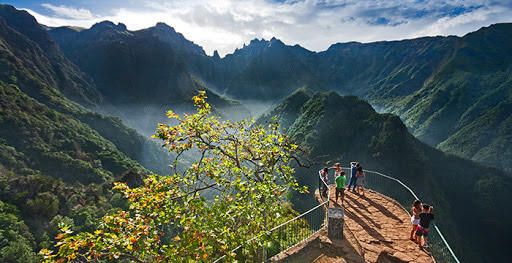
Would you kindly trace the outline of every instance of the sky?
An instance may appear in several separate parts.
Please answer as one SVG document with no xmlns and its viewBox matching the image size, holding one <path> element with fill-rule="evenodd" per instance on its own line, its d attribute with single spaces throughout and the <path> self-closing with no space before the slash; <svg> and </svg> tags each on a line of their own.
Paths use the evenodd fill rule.
<svg viewBox="0 0 512 263">
<path fill-rule="evenodd" d="M 298 44 L 311 50 L 320 51 L 327 49 L 331 44 L 352 41 L 367 42 L 404 39 L 425 36 L 448 35 L 461 35 L 495 23 L 512 22 L 512 0 L 441 0 L 437 1 L 417 0 L 114 0 L 110 1 L 104 0 L 13 0 L 5 2 L 28 11 L 42 24 L 50 26 L 61 26 L 65 25 L 87 27 L 104 20 L 125 24 L 130 31 L 150 27 L 161 21 L 173 27 L 187 38 L 203 47 L 209 55 L 216 49 L 222 56 L 233 51 L 256 37 L 268 39 L 275 37 L 290 45 Z"/>
</svg>

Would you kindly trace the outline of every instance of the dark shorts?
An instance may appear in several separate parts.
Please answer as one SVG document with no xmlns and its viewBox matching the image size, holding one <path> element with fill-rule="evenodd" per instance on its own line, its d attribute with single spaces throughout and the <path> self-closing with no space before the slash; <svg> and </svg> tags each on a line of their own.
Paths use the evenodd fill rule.
<svg viewBox="0 0 512 263">
<path fill-rule="evenodd" d="M 336 188 L 336 194 L 340 193 L 344 193 L 345 189 L 346 188 Z"/>
<path fill-rule="evenodd" d="M 427 237 L 429 232 L 430 231 L 426 228 L 424 228 L 419 225 L 418 224 L 416 231 L 416 235 L 419 236 L 423 236 Z"/>
</svg>

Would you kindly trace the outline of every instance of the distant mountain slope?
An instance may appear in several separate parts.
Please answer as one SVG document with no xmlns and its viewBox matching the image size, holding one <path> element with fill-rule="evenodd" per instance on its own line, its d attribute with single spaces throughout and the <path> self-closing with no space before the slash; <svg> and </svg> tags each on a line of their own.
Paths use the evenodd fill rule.
<svg viewBox="0 0 512 263">
<path fill-rule="evenodd" d="M 364 44 L 353 42 L 333 45 L 327 50 L 319 53 L 293 52 L 299 48 L 282 45 L 277 56 L 261 48 L 256 52 L 252 52 L 254 43 L 223 59 L 220 67 L 230 68 L 224 64 L 235 64 L 240 72 L 252 72 L 244 75 L 243 80 L 247 83 L 260 83 L 260 87 L 256 89 L 250 85 L 244 85 L 234 77 L 224 82 L 237 84 L 232 87 L 240 89 L 227 88 L 234 94 L 246 94 L 253 97 L 263 93 L 275 97 L 302 86 L 326 90 L 333 89 L 345 94 L 353 94 L 367 99 L 375 105 L 388 111 L 398 114 L 415 135 L 425 142 L 451 153 L 503 169 L 512 169 L 511 158 L 501 158 L 502 154 L 509 155 L 508 150 L 512 148 L 512 140 L 501 131 L 508 130 L 510 125 L 502 119 L 490 119 L 489 110 L 512 114 L 511 110 L 498 104 L 507 104 L 512 93 L 512 89 L 510 76 L 512 47 L 512 24 L 497 24 L 462 37 L 429 37 L 400 41 L 380 42 Z M 272 76 L 270 80 L 261 85 L 261 74 Z M 462 129 L 466 135 L 471 130 L 471 142 L 460 134 Z M 486 128 L 483 118 L 494 123 Z M 495 141 L 507 146 L 501 149 Z M 269 50 L 270 42 L 263 42 Z M 288 59 L 276 59 L 281 55 Z M 485 129 L 471 129 L 477 126 Z M 259 70 L 252 65 L 258 66 Z"/>
<path fill-rule="evenodd" d="M 236 112 L 238 118 L 249 115 L 248 110 L 239 103 L 219 95 L 209 88 L 207 83 L 203 82 L 201 77 L 197 77 L 197 72 L 203 72 L 206 76 L 212 70 L 210 60 L 206 55 L 201 47 L 185 39 L 182 34 L 178 33 L 170 26 L 160 23 L 153 27 L 136 31 L 127 30 L 126 26 L 122 24 L 114 24 L 108 21 L 104 21 L 94 25 L 89 29 L 83 29 L 79 30 L 67 27 L 52 28 L 49 33 L 60 45 L 64 53 L 89 76 L 93 79 L 99 92 L 104 96 L 106 103 L 99 106 L 97 110 L 118 116 L 124 120 L 131 126 L 146 134 L 152 133 L 156 123 L 166 121 L 164 112 L 171 106 L 179 111 L 186 111 L 191 109 L 190 98 L 196 94 L 197 90 L 208 90 L 210 101 L 219 113 Z"/>
<path fill-rule="evenodd" d="M 511 129 L 509 117 L 512 113 L 510 106 L 512 99 L 512 24 L 497 24 L 469 34 L 458 40 L 456 51 L 420 89 L 392 103 L 385 103 L 392 111 L 398 113 L 403 118 L 405 122 L 420 139 L 445 151 L 450 152 L 490 165 L 509 170 L 512 168 L 512 159 L 503 156 L 510 156 L 512 143 L 511 137 L 507 135 Z"/>
<path fill-rule="evenodd" d="M 72 117 L 50 109 L 24 94 L 15 85 L 6 85 L 2 83 L 0 87 L 1 96 L 0 100 L 1 108 L 0 114 L 1 118 L 0 138 L 3 142 L 2 146 L 12 149 L 19 154 L 26 157 L 30 160 L 28 167 L 49 176 L 60 178 L 70 183 L 79 182 L 87 184 L 92 183 L 101 183 L 130 169 L 143 170 L 141 166 L 119 151 L 113 144 L 102 137 L 94 130 Z M 9 154 L 6 154 L 5 158 L 9 158 Z M 16 172 L 24 172 L 20 170 Z"/>
<path fill-rule="evenodd" d="M 293 123 L 300 115 L 302 106 L 310 99 L 313 94 L 313 91 L 303 88 L 295 91 L 294 92 L 261 116 L 257 120 L 257 124 L 262 124 L 269 123 L 275 120 L 279 121 L 280 125 L 282 129 L 286 129 L 290 127 Z"/>
<path fill-rule="evenodd" d="M 95 90 L 88 82 L 78 79 L 78 83 L 66 78 L 68 71 L 79 72 L 60 52 L 59 48 L 29 14 L 24 11 L 19 11 L 9 6 L 0 5 L 0 35 L 3 75 L 0 80 L 2 94 L 1 101 L 1 138 L 4 145 L 28 158 L 33 169 L 58 178 L 64 178 L 70 181 L 77 180 L 83 182 L 101 182 L 108 177 L 112 177 L 112 173 L 119 174 L 133 167 L 140 167 L 117 150 L 115 146 L 106 140 L 85 124 L 79 121 L 77 117 L 87 116 L 87 110 L 66 98 L 62 93 L 75 92 L 66 95 L 85 103 L 93 100 L 80 95 L 88 94 L 87 90 Z M 94 167 L 95 159 L 99 161 L 102 150 L 107 158 L 114 158 L 119 160 L 104 161 L 110 164 L 109 168 Z M 123 163 L 133 162 L 129 166 Z M 81 174 L 81 178 L 76 174 Z"/>
<path fill-rule="evenodd" d="M 512 169 L 512 158 L 501 158 L 509 155 L 508 149 L 512 149 L 512 140 L 503 132 L 510 129 L 509 123 L 502 118 L 494 118 L 487 111 L 497 111 L 507 115 L 512 113 L 505 105 L 509 103 L 512 92 L 511 78 L 512 58 L 512 24 L 496 24 L 461 37 L 428 37 L 399 41 L 387 41 L 364 44 L 353 42 L 332 45 L 327 51 L 313 53 L 296 46 L 287 46 L 278 40 L 264 41 L 253 41 L 247 46 L 222 59 L 217 67 L 225 75 L 220 85 L 226 88 L 229 95 L 275 99 L 300 87 L 307 87 L 318 90 L 335 90 L 343 94 L 351 94 L 365 98 L 380 109 L 399 115 L 413 134 L 423 141 L 444 151 L 506 170 Z M 470 130 L 472 141 L 466 138 Z M 485 121 L 494 123 L 487 126 Z"/>
<path fill-rule="evenodd" d="M 485 167 L 469 161 L 445 154 L 422 143 L 412 136 L 398 117 L 390 114 L 377 114 L 369 104 L 355 97 L 342 97 L 335 93 L 319 93 L 312 95 L 299 107 L 300 102 L 308 95 L 304 92 L 298 92 L 286 99 L 272 111 L 271 115 L 281 116 L 279 120 L 290 136 L 304 147 L 309 149 L 310 158 L 320 161 L 341 162 L 346 165 L 350 161 L 359 160 L 365 168 L 376 170 L 395 176 L 414 188 L 416 192 L 428 202 L 432 202 L 436 206 L 437 222 L 463 262 L 505 262 L 510 260 L 511 256 L 503 252 L 512 241 L 509 230 L 504 230 L 508 221 L 512 220 L 512 213 L 503 208 L 506 201 L 512 197 L 507 189 L 512 187 L 512 179 L 499 170 Z M 298 169 L 297 175 L 300 182 L 315 188 L 317 184 L 315 175 L 320 166 L 313 169 Z M 293 196 L 292 199 L 299 210 L 306 200 L 303 196 Z M 474 213 L 468 211 L 479 211 Z"/>
<path fill-rule="evenodd" d="M 354 42 L 334 44 L 325 51 L 318 53 L 319 59 L 319 74 L 328 79 L 329 88 L 341 91 L 345 93 L 377 99 L 382 98 L 391 99 L 409 94 L 422 86 L 425 81 L 436 72 L 438 68 L 454 51 L 458 37 L 424 37 L 415 39 L 399 41 L 386 41 L 370 43 L 362 43 Z"/>
<path fill-rule="evenodd" d="M 512 140 L 512 101 L 508 99 L 501 102 L 487 110 L 474 121 L 463 126 L 453 135 L 439 145 L 439 149 L 448 152 L 454 153 L 461 156 L 467 156 L 486 164 L 498 166 L 501 163 L 503 168 L 510 171 L 510 167 L 512 158 L 512 149 L 509 144 Z"/>
<path fill-rule="evenodd" d="M 261 73 L 274 77 L 256 90 L 249 85 L 236 85 L 240 90 L 233 94 L 258 92 L 278 96 L 277 90 L 291 90 L 304 86 L 316 89 L 328 90 L 333 89 L 343 94 L 353 94 L 367 99 L 378 107 L 399 115 L 411 131 L 423 141 L 444 151 L 451 153 L 503 169 L 512 170 L 512 158 L 502 158 L 510 155 L 508 148 L 512 150 L 512 140 L 505 134 L 510 128 L 510 122 L 495 115 L 488 114 L 489 111 L 512 115 L 508 106 L 512 92 L 511 75 L 512 61 L 512 24 L 496 24 L 461 37 L 429 37 L 400 41 L 380 42 L 364 44 L 354 42 L 333 45 L 327 50 L 319 53 L 297 52 L 298 47 L 280 46 L 284 50 L 277 54 L 249 52 L 254 48 L 250 45 L 223 59 L 224 64 L 243 59 L 246 64 L 236 64 L 241 72 L 253 72 L 249 75 L 244 75 L 244 81 L 248 83 L 259 83 Z M 251 65 L 255 63 L 265 70 L 257 70 Z M 281 79 L 283 70 L 287 70 L 283 81 Z M 281 55 L 289 59 L 277 59 Z M 468 140 L 469 130 L 472 140 Z M 228 81 L 237 83 L 234 78 Z"/>
<path fill-rule="evenodd" d="M 126 127 L 118 120 L 92 113 L 81 106 L 94 107 L 101 103 L 102 99 L 93 82 L 88 81 L 86 76 L 63 55 L 58 46 L 44 29 L 27 12 L 18 10 L 9 5 L 0 5 L 0 64 L 3 69 L 0 73 L 0 80 L 7 86 L 14 85 L 30 97 L 56 111 L 68 115 L 90 126 L 97 131 L 100 135 L 112 140 L 118 148 L 123 150 L 133 159 L 140 161 L 149 168 L 161 172 L 165 172 L 168 163 L 165 154 L 156 157 L 155 152 L 163 153 L 157 145 L 142 137 L 135 131 Z M 21 33 L 14 28 L 21 28 Z M 27 31 L 28 36 L 22 33 Z M 152 125 L 156 126 L 156 122 Z"/>
<path fill-rule="evenodd" d="M 42 96 L 43 93 L 50 94 L 50 87 L 56 88 L 65 95 L 74 100 L 87 106 L 91 106 L 101 101 L 101 97 L 84 74 L 78 70 L 76 66 L 69 62 L 61 52 L 58 46 L 32 16 L 25 11 L 16 10 L 14 7 L 6 5 L 0 5 L 0 33 L 2 37 L 0 44 L 3 51 L 0 53 L 3 67 L 1 73 L 3 79 L 10 78 L 13 82 L 17 82 L 24 91 L 35 97 Z M 38 89 L 31 89 L 33 82 L 37 79 L 47 85 Z"/>
<path fill-rule="evenodd" d="M 233 54 L 230 54 L 215 63 L 215 73 L 217 78 L 211 81 L 227 93 L 236 97 L 234 98 L 275 100 L 286 96 L 295 90 L 306 86 L 311 88 L 322 87 L 322 79 L 317 77 L 314 73 L 315 63 L 315 53 L 296 45 L 297 46 L 287 46 L 275 37 L 268 41 L 255 39 L 241 49 L 237 49 Z"/>
<path fill-rule="evenodd" d="M 94 25 L 89 29 L 71 32 L 72 29 L 62 28 L 49 31 L 60 44 L 63 38 L 73 40 L 60 45 L 62 49 L 70 59 L 74 62 L 86 73 L 93 78 L 100 92 L 111 102 L 115 105 L 123 104 L 128 105 L 143 104 L 150 105 L 159 105 L 173 101 L 179 101 L 186 97 L 190 98 L 194 93 L 194 84 L 188 73 L 183 60 L 172 46 L 161 40 L 157 35 L 149 34 L 148 30 L 132 32 L 127 30 L 123 24 L 116 25 L 106 21 Z M 64 37 L 59 36 L 65 31 Z"/>
<path fill-rule="evenodd" d="M 94 25 L 89 29 L 83 29 L 79 30 L 67 27 L 52 28 L 49 33 L 60 45 L 64 53 L 86 73 L 93 78 L 99 91 L 115 106 L 148 105 L 165 105 L 188 102 L 198 89 L 208 89 L 207 84 L 203 83 L 200 77 L 194 76 L 199 71 L 204 72 L 211 70 L 210 59 L 204 52 L 202 48 L 185 38 L 171 27 L 163 23 L 159 23 L 153 27 L 136 31 L 129 31 L 124 24 L 114 24 L 108 21 L 104 21 Z M 216 106 L 223 107 L 230 103 L 226 101 L 210 90 L 211 97 L 215 97 Z"/>
</svg>

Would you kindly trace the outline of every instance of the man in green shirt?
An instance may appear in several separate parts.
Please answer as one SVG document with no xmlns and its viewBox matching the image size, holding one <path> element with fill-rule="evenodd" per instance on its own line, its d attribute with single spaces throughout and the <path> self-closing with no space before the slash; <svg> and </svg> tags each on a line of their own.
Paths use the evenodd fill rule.
<svg viewBox="0 0 512 263">
<path fill-rule="evenodd" d="M 336 203 L 338 202 L 338 198 L 340 194 L 341 196 L 341 204 L 343 207 L 344 198 L 345 192 L 344 194 L 346 181 L 345 173 L 343 172 L 342 172 L 335 178 L 336 188 Z"/>
</svg>

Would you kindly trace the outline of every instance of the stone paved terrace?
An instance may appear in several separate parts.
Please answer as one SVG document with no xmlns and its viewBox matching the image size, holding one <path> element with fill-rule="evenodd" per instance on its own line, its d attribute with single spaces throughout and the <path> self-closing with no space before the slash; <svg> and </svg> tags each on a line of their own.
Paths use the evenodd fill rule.
<svg viewBox="0 0 512 263">
<path fill-rule="evenodd" d="M 346 191 L 344 207 L 345 216 L 344 233 L 345 238 L 341 240 L 330 240 L 327 236 L 326 230 L 321 231 L 307 240 L 287 250 L 273 258 L 272 261 L 285 262 L 375 262 L 383 263 L 398 262 L 432 263 L 434 261 L 426 251 L 420 249 L 417 244 L 409 240 L 410 222 L 409 216 L 397 202 L 388 197 L 373 191 L 366 190 L 365 197 Z M 334 202 L 335 196 L 335 189 L 331 186 L 330 194 L 331 198 L 330 207 L 340 207 Z M 316 191 L 316 196 L 319 201 L 323 200 Z"/>
</svg>

